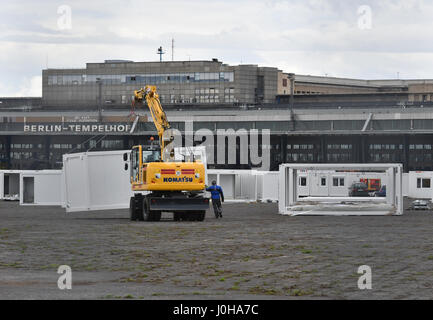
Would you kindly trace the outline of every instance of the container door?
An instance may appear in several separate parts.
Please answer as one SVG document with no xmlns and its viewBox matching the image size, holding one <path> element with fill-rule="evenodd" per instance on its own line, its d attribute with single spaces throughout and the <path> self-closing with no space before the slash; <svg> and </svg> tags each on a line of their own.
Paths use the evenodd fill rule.
<svg viewBox="0 0 433 320">
<path fill-rule="evenodd" d="M 4 178 L 4 184 L 3 195 L 2 194 L 3 198 L 5 195 L 9 195 L 9 175 L 6 175 L 5 173 Z"/>
<path fill-rule="evenodd" d="M 24 177 L 23 180 L 23 203 L 34 203 L 34 177 Z"/>
<path fill-rule="evenodd" d="M 328 175 L 319 175 L 318 178 L 318 196 L 329 196 Z"/>
<path fill-rule="evenodd" d="M 310 196 L 308 180 L 308 176 L 305 174 L 303 174 L 298 176 L 298 196 L 303 197 Z"/>
</svg>

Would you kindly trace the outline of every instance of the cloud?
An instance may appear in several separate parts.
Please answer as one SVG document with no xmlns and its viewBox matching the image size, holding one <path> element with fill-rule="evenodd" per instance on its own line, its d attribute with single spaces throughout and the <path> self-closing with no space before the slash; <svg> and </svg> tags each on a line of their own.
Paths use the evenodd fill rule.
<svg viewBox="0 0 433 320">
<path fill-rule="evenodd" d="M 15 87 L 12 85 L 5 85 L 0 82 L 0 96 L 5 97 L 42 97 L 42 76 L 34 76 L 29 78 L 27 77 L 21 79 L 20 87 Z"/>
<path fill-rule="evenodd" d="M 150 1 L 129 0 L 117 1 L 112 0 L 102 1 L 75 0 L 70 2 L 72 29 L 60 30 L 57 23 L 61 15 L 57 12 L 59 5 L 69 5 L 67 1 L 48 0 L 41 2 L 21 0 L 3 2 L 0 15 L 0 86 L 2 95 L 15 95 L 24 86 L 30 86 L 23 93 L 33 90 L 31 78 L 40 77 L 42 68 L 84 68 L 86 62 L 98 62 L 107 59 L 128 59 L 138 61 L 158 61 L 156 50 L 161 44 L 166 51 L 165 60 L 171 59 L 171 38 L 175 39 L 174 60 L 208 60 L 215 58 L 230 64 L 248 63 L 277 67 L 287 72 L 360 78 L 393 78 L 399 72 L 402 78 L 433 78 L 433 33 L 433 3 L 419 0 L 294 0 L 287 1 L 267 0 L 210 1 L 196 0 L 172 0 Z M 372 29 L 358 29 L 358 9 L 361 4 L 370 6 L 372 15 Z"/>
</svg>

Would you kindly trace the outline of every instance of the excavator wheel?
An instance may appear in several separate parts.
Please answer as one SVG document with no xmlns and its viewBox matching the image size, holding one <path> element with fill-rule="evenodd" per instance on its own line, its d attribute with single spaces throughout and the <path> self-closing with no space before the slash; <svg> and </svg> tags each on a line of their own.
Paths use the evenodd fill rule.
<svg viewBox="0 0 433 320">
<path fill-rule="evenodd" d="M 146 198 L 144 198 L 142 204 L 142 213 L 140 218 L 139 216 L 139 220 L 142 221 L 152 221 L 152 215 L 149 209 L 148 202 Z"/>
<path fill-rule="evenodd" d="M 131 197 L 130 200 L 129 213 L 130 211 L 130 220 L 132 221 L 136 221 L 138 217 L 137 218 L 137 213 L 135 199 L 134 197 Z"/>
<path fill-rule="evenodd" d="M 142 214 L 142 205 L 143 199 L 141 195 L 139 195 L 130 198 L 130 220 L 132 221 L 141 220 Z"/>
</svg>

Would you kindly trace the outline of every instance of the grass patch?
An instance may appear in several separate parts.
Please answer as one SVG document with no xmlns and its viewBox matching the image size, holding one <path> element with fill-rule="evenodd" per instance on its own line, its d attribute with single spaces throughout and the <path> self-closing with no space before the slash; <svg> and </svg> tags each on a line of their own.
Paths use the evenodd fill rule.
<svg viewBox="0 0 433 320">
<path fill-rule="evenodd" d="M 280 294 L 280 292 L 273 288 L 265 288 L 260 286 L 256 286 L 249 289 L 248 292 L 254 294 L 271 295 L 276 295 Z"/>
</svg>

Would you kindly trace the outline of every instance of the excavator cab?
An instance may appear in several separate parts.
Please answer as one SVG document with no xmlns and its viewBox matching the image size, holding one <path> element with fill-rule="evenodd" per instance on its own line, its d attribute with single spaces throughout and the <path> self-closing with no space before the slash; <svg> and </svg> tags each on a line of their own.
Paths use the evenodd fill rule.
<svg viewBox="0 0 433 320">
<path fill-rule="evenodd" d="M 140 183 L 146 178 L 144 172 L 145 174 L 147 163 L 161 162 L 161 155 L 160 150 L 152 147 L 148 147 L 140 145 L 138 146 L 134 146 L 131 151 L 130 172 L 131 179 L 131 183 Z"/>
</svg>

